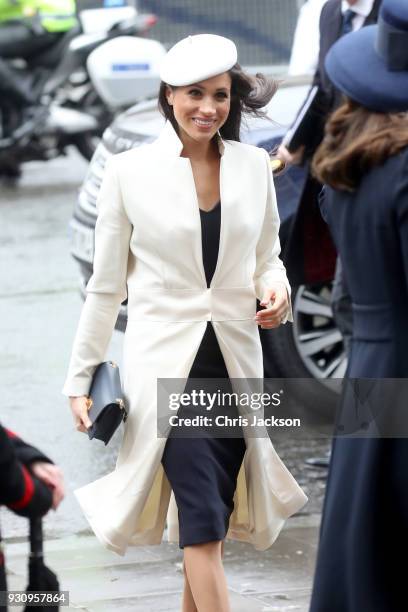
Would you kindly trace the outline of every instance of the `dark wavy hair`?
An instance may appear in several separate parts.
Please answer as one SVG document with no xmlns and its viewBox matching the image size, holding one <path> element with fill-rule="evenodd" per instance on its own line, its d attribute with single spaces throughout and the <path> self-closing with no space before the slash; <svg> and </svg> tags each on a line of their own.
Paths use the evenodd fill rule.
<svg viewBox="0 0 408 612">
<path fill-rule="evenodd" d="M 271 100 L 277 89 L 277 83 L 273 80 L 258 72 L 255 76 L 250 75 L 242 70 L 241 66 L 237 63 L 228 72 L 231 77 L 231 102 L 230 111 L 227 120 L 219 130 L 223 139 L 239 141 L 240 128 L 243 114 L 250 115 L 261 118 L 267 118 L 266 111 L 262 110 L 266 105 Z M 168 104 L 166 96 L 167 83 L 161 82 L 159 92 L 158 103 L 159 109 L 163 116 L 171 122 L 177 133 L 178 131 L 178 125 L 174 116 L 173 107 Z M 171 89 L 175 90 L 178 88 L 170 85 Z"/>
<path fill-rule="evenodd" d="M 380 113 L 371 111 L 349 98 L 345 98 L 344 104 L 335 111 L 326 124 L 324 139 L 316 152 L 312 161 L 312 172 L 319 181 L 339 190 L 354 191 L 358 186 L 363 176 L 373 168 L 381 165 L 389 158 L 408 146 L 408 113 Z"/>
</svg>

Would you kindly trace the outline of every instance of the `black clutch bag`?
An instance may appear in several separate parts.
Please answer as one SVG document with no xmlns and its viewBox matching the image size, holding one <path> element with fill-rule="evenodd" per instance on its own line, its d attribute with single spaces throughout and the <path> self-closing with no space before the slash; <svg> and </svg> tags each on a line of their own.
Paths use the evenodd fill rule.
<svg viewBox="0 0 408 612">
<path fill-rule="evenodd" d="M 127 413 L 121 385 L 119 369 L 117 365 L 111 361 L 107 361 L 98 365 L 94 373 L 89 394 L 89 410 L 88 415 L 93 425 L 87 429 L 89 439 L 95 438 L 101 440 L 107 445 L 121 422 L 125 422 L 127 418 Z"/>
</svg>

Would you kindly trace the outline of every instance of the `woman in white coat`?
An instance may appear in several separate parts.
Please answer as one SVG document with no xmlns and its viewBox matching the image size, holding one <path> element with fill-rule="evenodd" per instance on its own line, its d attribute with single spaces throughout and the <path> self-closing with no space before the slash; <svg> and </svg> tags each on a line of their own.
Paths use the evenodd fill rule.
<svg viewBox="0 0 408 612">
<path fill-rule="evenodd" d="M 249 77 L 239 68 L 234 42 L 216 35 L 196 35 L 179 42 L 166 54 L 161 71 L 160 108 L 168 121 L 156 142 L 112 157 L 107 166 L 98 200 L 94 266 L 79 324 L 63 393 L 69 397 L 77 429 L 84 432 L 90 424 L 86 401 L 94 370 L 104 357 L 122 300 L 128 297 L 128 322 L 125 336 L 123 383 L 129 413 L 115 471 L 74 492 L 97 537 L 108 548 L 123 555 L 128 545 L 160 544 L 167 518 L 168 538 L 184 549 L 185 583 L 182 612 L 229 611 L 227 589 L 222 564 L 223 539 L 227 537 L 252 543 L 259 551 L 271 546 L 287 518 L 307 502 L 306 496 L 276 454 L 267 435 L 232 438 L 201 437 L 197 439 L 157 436 L 157 380 L 161 378 L 182 379 L 192 377 L 262 379 L 262 352 L 257 325 L 271 329 L 291 319 L 290 289 L 280 255 L 279 222 L 269 158 L 264 150 L 238 142 L 242 111 L 257 114 L 273 95 L 274 88 L 264 77 Z M 256 313 L 256 297 L 264 308 Z"/>
</svg>

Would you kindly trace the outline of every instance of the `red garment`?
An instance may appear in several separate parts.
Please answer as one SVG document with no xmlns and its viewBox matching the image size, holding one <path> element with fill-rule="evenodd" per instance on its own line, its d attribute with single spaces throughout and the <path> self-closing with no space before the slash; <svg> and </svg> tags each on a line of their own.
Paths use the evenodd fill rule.
<svg viewBox="0 0 408 612">
<path fill-rule="evenodd" d="M 0 503 L 22 516 L 32 518 L 44 515 L 50 508 L 52 504 L 52 492 L 50 488 L 30 473 L 30 464 L 35 461 L 43 461 L 52 463 L 50 459 L 38 450 L 26 443 L 13 432 L 4 428 L 0 424 Z M 0 591 L 7 591 L 6 574 L 4 556 L 1 544 L 1 533 L 0 536 Z M 0 605 L 0 612 L 4 612 L 6 608 Z"/>
</svg>

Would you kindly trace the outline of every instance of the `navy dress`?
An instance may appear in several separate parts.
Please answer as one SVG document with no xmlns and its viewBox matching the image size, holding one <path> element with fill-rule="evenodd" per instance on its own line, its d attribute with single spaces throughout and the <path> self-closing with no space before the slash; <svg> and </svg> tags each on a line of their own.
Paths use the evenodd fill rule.
<svg viewBox="0 0 408 612">
<path fill-rule="evenodd" d="M 234 508 L 233 497 L 235 492 L 237 478 L 246 449 L 244 437 L 213 437 L 210 432 L 206 437 L 173 437 L 171 432 L 167 440 L 162 458 L 162 465 L 173 490 L 178 509 L 179 531 L 179 547 L 224 539 L 228 530 L 230 516 Z M 187 387 L 190 391 L 189 380 L 202 378 L 228 379 L 228 372 L 212 325 L 209 321 L 189 375 Z M 221 215 L 221 206 L 219 202 L 214 208 L 207 212 L 200 209 L 203 261 L 208 288 L 215 270 L 218 256 Z M 181 416 L 195 416 L 185 409 Z"/>
<path fill-rule="evenodd" d="M 408 440 L 403 438 L 338 438 L 334 440 L 324 505 L 315 578 L 310 612 L 399 612 L 406 609 L 406 552 L 408 548 Z M 355 193 L 341 192 L 327 188 L 321 211 L 329 225 L 342 261 L 352 300 L 353 314 L 353 332 L 347 377 L 352 378 L 408 378 L 408 148 L 366 174 Z M 350 407 L 346 401 L 340 408 L 345 415 Z M 392 415 L 394 407 L 390 402 L 386 407 Z"/>
</svg>

